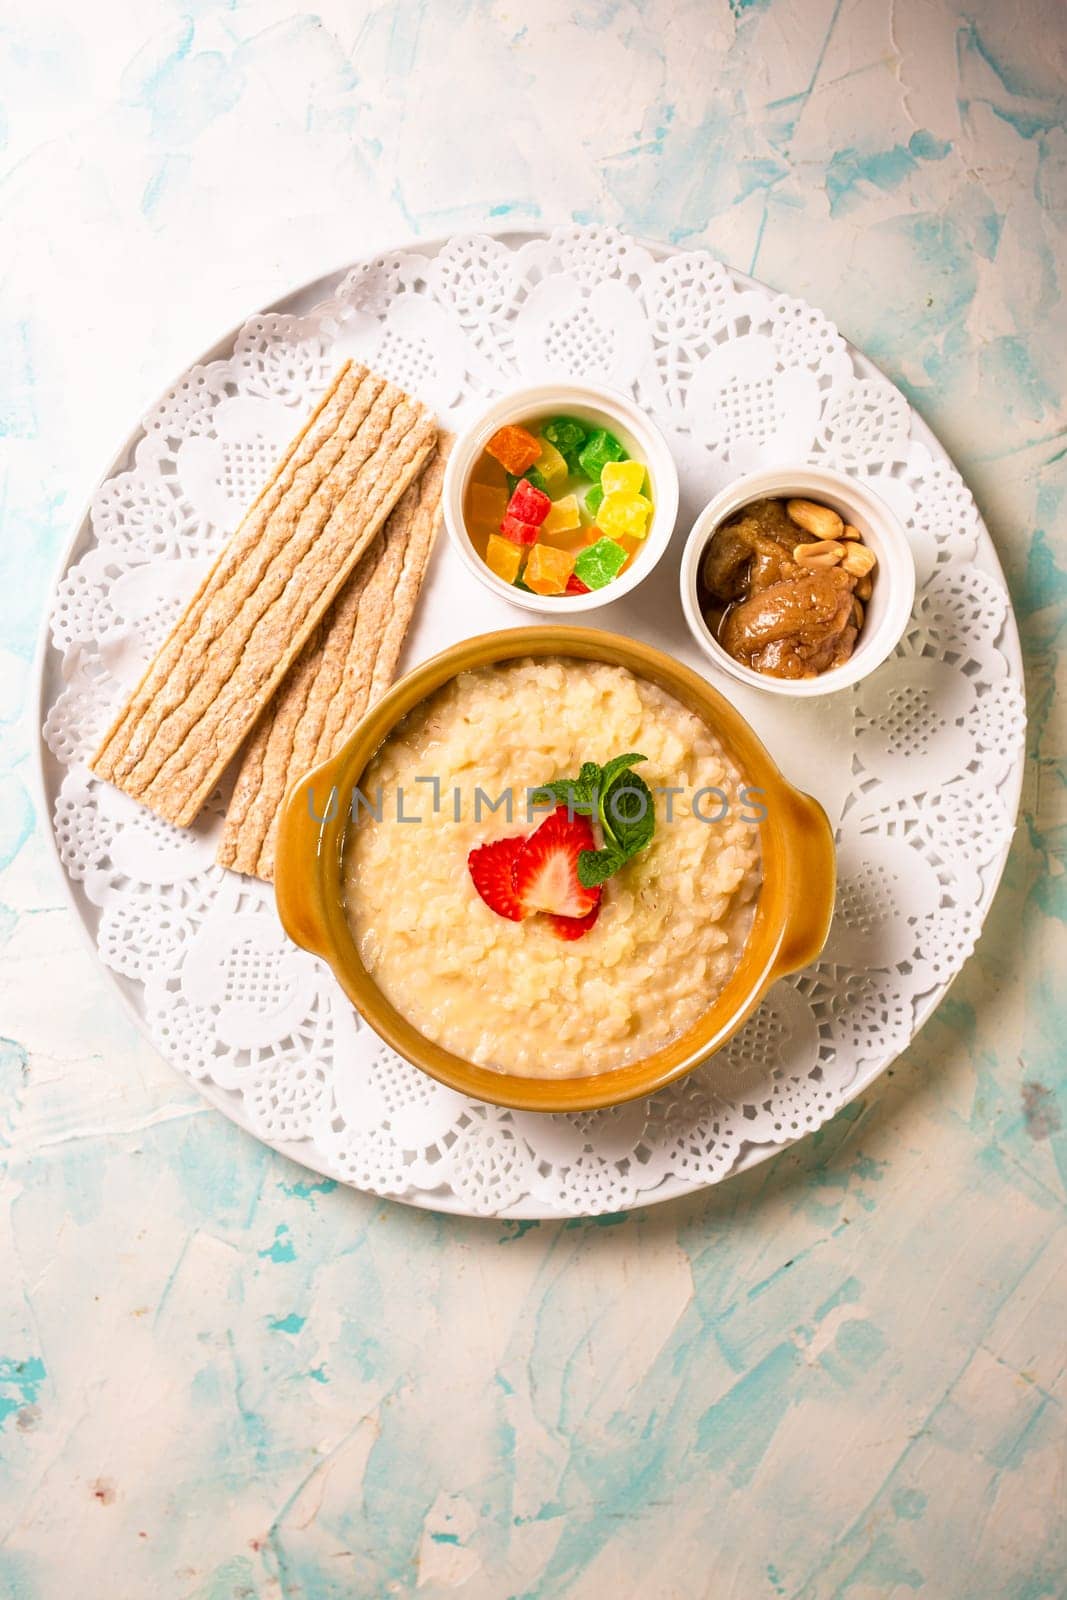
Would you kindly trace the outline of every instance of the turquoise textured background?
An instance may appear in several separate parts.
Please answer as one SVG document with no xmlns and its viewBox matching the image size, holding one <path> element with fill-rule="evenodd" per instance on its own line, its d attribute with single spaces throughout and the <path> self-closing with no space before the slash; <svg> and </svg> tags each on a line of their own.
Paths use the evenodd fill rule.
<svg viewBox="0 0 1067 1600">
<path fill-rule="evenodd" d="M 1064 1429 L 1067 1347 L 1064 728 L 1058 710 L 1067 583 L 1063 285 L 1067 155 L 1067 13 L 1053 0 L 783 0 L 341 3 L 299 13 L 286 2 L 15 0 L 0 33 L 3 527 L 0 590 L 0 1596 L 32 1600 L 181 1596 L 185 1600 L 562 1597 L 1037 1600 L 1067 1595 Z M 1022 815 L 1006 877 L 976 954 L 934 1018 L 892 1071 L 816 1137 L 754 1172 L 689 1201 L 590 1223 L 508 1225 L 441 1218 L 318 1183 L 209 1112 L 133 1029 L 68 913 L 31 796 L 32 658 L 51 573 L 94 480 L 145 404 L 222 330 L 300 281 L 392 242 L 487 223 L 569 219 L 609 221 L 671 242 L 707 244 L 734 265 L 819 305 L 901 385 L 948 447 L 976 493 L 1006 567 L 1025 643 L 1032 728 Z"/>
</svg>

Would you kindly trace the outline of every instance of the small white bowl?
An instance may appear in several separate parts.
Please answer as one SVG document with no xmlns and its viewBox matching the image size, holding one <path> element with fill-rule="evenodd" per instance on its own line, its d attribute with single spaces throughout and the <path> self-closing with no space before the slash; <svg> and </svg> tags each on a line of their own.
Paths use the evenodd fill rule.
<svg viewBox="0 0 1067 1600">
<path fill-rule="evenodd" d="M 771 693 L 792 698 L 813 698 L 841 690 L 860 681 L 882 663 L 898 644 L 911 615 L 915 591 L 915 560 L 903 526 L 883 500 L 865 486 L 832 470 L 806 466 L 791 470 L 777 469 L 751 474 L 736 481 L 707 504 L 689 534 L 682 557 L 680 580 L 682 606 L 692 635 L 707 658 L 736 680 Z M 877 558 L 871 598 L 866 604 L 864 623 L 848 661 L 811 679 L 783 679 L 759 672 L 736 661 L 720 645 L 705 622 L 698 602 L 698 583 L 704 553 L 716 528 L 746 505 L 764 498 L 807 498 L 829 506 L 860 531 Z M 806 537 L 798 531 L 798 544 Z"/>
<path fill-rule="evenodd" d="M 600 608 L 632 591 L 650 573 L 666 549 L 675 525 L 678 506 L 678 478 L 673 456 L 661 432 L 628 396 L 604 387 L 560 381 L 521 388 L 496 401 L 479 419 L 456 439 L 450 454 L 443 485 L 443 513 L 448 536 L 467 568 L 487 588 L 524 610 L 557 616 Z M 609 585 L 585 595 L 545 596 L 524 592 L 493 574 L 474 548 L 466 529 L 463 508 L 469 476 L 486 443 L 500 427 L 544 414 L 572 415 L 584 422 L 611 431 L 647 469 L 654 509 L 649 530 L 629 569 Z"/>
</svg>

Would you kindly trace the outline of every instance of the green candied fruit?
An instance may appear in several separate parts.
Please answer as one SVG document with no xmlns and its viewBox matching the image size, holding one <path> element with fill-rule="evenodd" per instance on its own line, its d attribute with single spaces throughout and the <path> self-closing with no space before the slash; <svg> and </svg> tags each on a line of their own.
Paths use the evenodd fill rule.
<svg viewBox="0 0 1067 1600">
<path fill-rule="evenodd" d="M 561 416 L 550 419 L 540 430 L 541 437 L 553 445 L 564 458 L 570 472 L 576 472 L 580 452 L 589 436 L 589 430 L 578 419 L 567 416 Z"/>
<path fill-rule="evenodd" d="M 598 589 L 612 582 L 626 563 L 628 553 L 614 540 L 605 535 L 594 544 L 582 550 L 576 560 L 574 574 L 590 589 Z"/>
<path fill-rule="evenodd" d="M 587 492 L 584 502 L 585 508 L 594 519 L 604 498 L 604 490 L 598 482 Z"/>
<path fill-rule="evenodd" d="M 524 479 L 536 488 L 544 490 L 546 486 L 543 478 L 537 467 L 532 467 L 520 475 L 506 473 L 509 500 L 520 482 Z"/>
<path fill-rule="evenodd" d="M 605 464 L 627 459 L 627 452 L 617 438 L 607 430 L 599 429 L 591 433 L 585 445 L 579 453 L 578 460 L 581 470 L 594 482 L 599 481 L 601 472 Z"/>
</svg>

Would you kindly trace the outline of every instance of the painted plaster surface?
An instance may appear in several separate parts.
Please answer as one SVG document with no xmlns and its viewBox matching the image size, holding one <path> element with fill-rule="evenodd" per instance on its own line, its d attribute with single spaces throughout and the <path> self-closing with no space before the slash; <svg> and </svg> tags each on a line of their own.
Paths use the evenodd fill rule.
<svg viewBox="0 0 1067 1600">
<path fill-rule="evenodd" d="M 0 30 L 3 510 L 0 587 L 0 1593 L 6 1600 L 390 1596 L 553 1597 L 1042 1600 L 1067 1594 L 1067 1229 L 1065 746 L 1057 700 L 1067 596 L 1064 249 L 1067 190 L 1067 15 L 1057 0 L 709 0 L 583 0 L 518 7 L 499 0 L 323 0 L 312 13 L 283 0 L 13 1 Z M 594 1224 L 506 1225 L 444 1219 L 320 1184 L 206 1111 L 134 1030 L 67 912 L 30 794 L 31 659 L 51 571 L 90 487 L 140 410 L 223 329 L 297 282 L 394 241 L 482 223 L 605 220 L 663 239 L 708 244 L 732 263 L 821 306 L 904 387 L 961 464 L 987 517 L 1011 583 L 1026 648 L 1032 732 L 1021 823 L 1006 877 L 974 960 L 897 1068 L 816 1138 L 707 1196 Z"/>
</svg>

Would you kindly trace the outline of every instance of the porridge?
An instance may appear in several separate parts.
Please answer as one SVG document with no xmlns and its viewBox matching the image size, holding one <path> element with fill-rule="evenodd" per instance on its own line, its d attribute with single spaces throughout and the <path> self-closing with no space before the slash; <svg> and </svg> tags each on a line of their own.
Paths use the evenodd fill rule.
<svg viewBox="0 0 1067 1600">
<path fill-rule="evenodd" d="M 641 1060 L 687 1030 L 714 1001 L 734 971 L 751 927 L 759 881 L 759 803 L 708 726 L 667 692 L 621 667 L 573 659 L 524 659 L 461 674 L 413 710 L 389 736 L 363 776 L 346 833 L 344 875 L 347 918 L 364 963 L 386 997 L 424 1036 L 471 1062 L 524 1077 L 583 1077 Z M 562 781 L 597 781 L 604 789 L 584 810 L 579 787 L 561 790 Z M 528 812 L 529 795 L 550 783 L 554 793 L 537 795 L 538 809 Z"/>
</svg>

